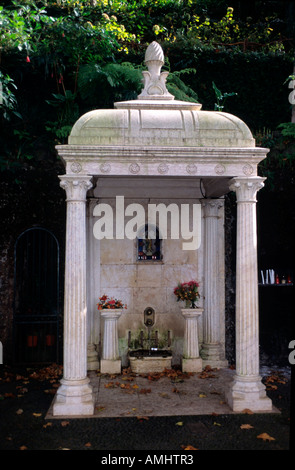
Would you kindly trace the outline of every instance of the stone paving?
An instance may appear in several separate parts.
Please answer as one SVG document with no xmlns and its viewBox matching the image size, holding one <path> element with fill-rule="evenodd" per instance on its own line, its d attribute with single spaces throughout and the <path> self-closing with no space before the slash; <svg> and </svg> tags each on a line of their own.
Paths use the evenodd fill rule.
<svg viewBox="0 0 295 470">
<path fill-rule="evenodd" d="M 92 418 L 135 417 L 167 416 L 190 415 L 235 414 L 225 401 L 225 392 L 228 388 L 235 372 L 227 367 L 223 369 L 206 369 L 201 373 L 175 375 L 173 371 L 162 374 L 140 375 L 128 372 L 128 369 L 117 375 L 107 375 L 92 371 L 89 375 L 95 396 L 95 412 Z M 51 406 L 47 415 L 47 419 L 54 419 Z M 274 408 L 272 412 L 279 412 Z"/>
</svg>

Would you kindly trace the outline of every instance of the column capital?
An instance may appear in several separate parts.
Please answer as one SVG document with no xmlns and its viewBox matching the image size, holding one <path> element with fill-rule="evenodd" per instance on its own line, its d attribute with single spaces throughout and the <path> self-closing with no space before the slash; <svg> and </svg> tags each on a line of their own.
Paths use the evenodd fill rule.
<svg viewBox="0 0 295 470">
<path fill-rule="evenodd" d="M 86 195 L 88 190 L 92 188 L 92 181 L 91 183 L 92 176 L 86 175 L 63 175 L 59 177 L 60 181 L 60 185 L 66 192 L 67 197 L 67 201 L 72 201 L 70 202 L 78 201 L 82 202 L 86 200 Z"/>
<path fill-rule="evenodd" d="M 231 180 L 229 187 L 229 189 L 235 192 L 237 198 L 237 202 L 256 202 L 256 195 L 258 191 L 264 187 L 264 182 L 266 178 L 260 177 L 236 177 Z"/>
<path fill-rule="evenodd" d="M 218 217 L 218 210 L 224 206 L 224 200 L 222 199 L 213 199 L 207 198 L 209 199 L 203 199 L 201 203 L 203 208 L 204 208 L 204 216 L 207 217 Z"/>
</svg>

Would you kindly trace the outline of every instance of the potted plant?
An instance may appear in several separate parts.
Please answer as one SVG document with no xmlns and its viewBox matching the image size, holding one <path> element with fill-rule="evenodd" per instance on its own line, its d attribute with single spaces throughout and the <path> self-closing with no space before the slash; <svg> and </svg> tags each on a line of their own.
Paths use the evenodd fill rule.
<svg viewBox="0 0 295 470">
<path fill-rule="evenodd" d="M 196 281 L 192 280 L 192 281 L 182 283 L 178 283 L 178 286 L 174 288 L 174 293 L 177 297 L 177 301 L 184 301 L 185 303 L 185 307 L 188 308 L 196 308 L 195 302 L 200 298 L 200 295 L 198 291 L 199 285 Z"/>
<path fill-rule="evenodd" d="M 123 304 L 124 303 L 120 300 L 110 298 L 105 294 L 99 298 L 99 301 L 97 305 L 98 306 L 98 310 L 109 309 L 121 309 L 127 308 L 127 305 Z"/>
</svg>

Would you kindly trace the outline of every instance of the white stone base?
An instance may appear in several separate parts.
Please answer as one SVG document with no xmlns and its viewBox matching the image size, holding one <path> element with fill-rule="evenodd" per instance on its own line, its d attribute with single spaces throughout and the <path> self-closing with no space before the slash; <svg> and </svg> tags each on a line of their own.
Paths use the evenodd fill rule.
<svg viewBox="0 0 295 470">
<path fill-rule="evenodd" d="M 90 345 L 88 346 L 87 355 L 87 370 L 89 371 L 98 370 L 100 366 L 100 364 L 98 358 L 98 354 L 96 350 L 94 345 Z"/>
<path fill-rule="evenodd" d="M 58 390 L 53 403 L 53 415 L 56 416 L 83 415 L 88 416 L 94 414 L 94 400 L 92 388 L 89 384 L 89 378 L 73 381 L 61 379 L 61 385 Z"/>
<path fill-rule="evenodd" d="M 212 368 L 219 368 L 217 369 L 223 368 L 227 368 L 228 366 L 228 361 L 226 360 L 219 360 L 221 359 L 216 360 L 210 359 L 212 360 L 204 359 L 202 357 L 202 360 L 203 368 L 207 366 L 209 366 Z"/>
<path fill-rule="evenodd" d="M 202 357 L 203 363 L 203 367 L 210 366 L 213 368 L 220 368 L 227 367 L 228 365 L 228 361 L 224 358 L 224 354 L 222 354 L 222 349 L 220 344 L 216 344 L 203 344 L 201 349 L 200 356 Z"/>
<path fill-rule="evenodd" d="M 134 373 L 144 374 L 149 373 L 153 373 L 162 372 L 166 369 L 171 369 L 171 364 L 172 358 L 171 356 L 167 357 L 152 357 L 146 356 L 141 358 L 133 357 L 129 357 L 131 370 Z"/>
<path fill-rule="evenodd" d="M 256 376 L 254 377 L 248 377 L 236 376 L 229 390 L 226 394 L 226 399 L 229 405 L 232 409 L 234 411 L 240 412 L 246 409 L 248 409 L 254 412 L 267 411 L 273 411 L 272 403 L 271 399 L 266 395 L 265 388 L 261 381 L 261 378 Z"/>
<path fill-rule="evenodd" d="M 100 364 L 100 372 L 103 374 L 120 374 L 121 372 L 121 361 L 120 359 L 116 360 L 113 360 L 101 359 Z"/>
<path fill-rule="evenodd" d="M 203 363 L 201 358 L 199 357 L 197 358 L 182 358 L 182 371 L 185 372 L 193 372 L 191 373 L 197 372 L 201 372 L 203 367 Z"/>
</svg>

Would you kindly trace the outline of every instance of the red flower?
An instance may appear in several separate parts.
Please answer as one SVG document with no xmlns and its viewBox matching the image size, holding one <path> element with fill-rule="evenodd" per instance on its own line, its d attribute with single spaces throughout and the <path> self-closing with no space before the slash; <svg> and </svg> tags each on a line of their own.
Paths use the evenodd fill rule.
<svg viewBox="0 0 295 470">
<path fill-rule="evenodd" d="M 28 55 L 26 58 L 26 62 L 29 63 L 30 63 L 30 58 Z"/>
</svg>

